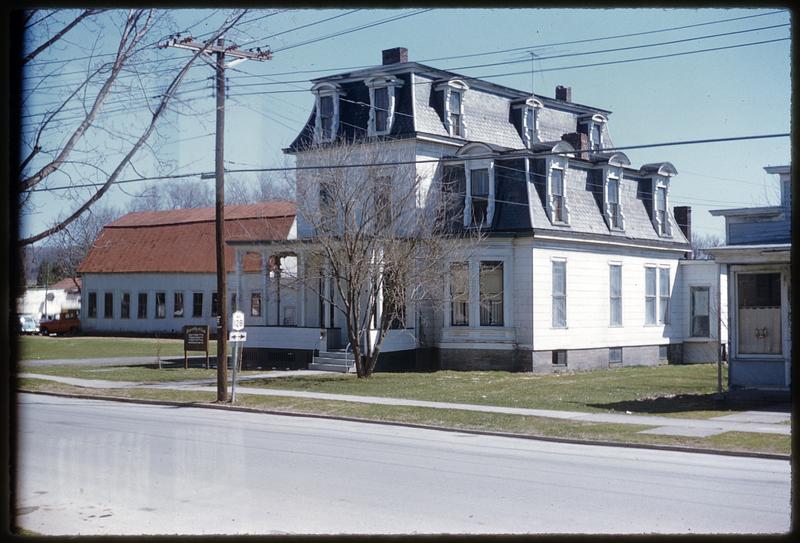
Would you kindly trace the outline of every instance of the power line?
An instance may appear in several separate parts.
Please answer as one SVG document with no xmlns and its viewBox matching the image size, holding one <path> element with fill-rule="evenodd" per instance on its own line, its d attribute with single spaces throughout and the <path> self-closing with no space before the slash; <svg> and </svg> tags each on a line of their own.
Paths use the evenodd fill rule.
<svg viewBox="0 0 800 543">
<path fill-rule="evenodd" d="M 339 169 L 384 166 L 393 166 L 432 163 L 462 162 L 466 160 L 489 159 L 538 158 L 549 156 L 557 156 L 590 151 L 591 150 L 557 151 L 548 151 L 542 152 L 525 150 L 521 150 L 513 155 L 498 156 L 493 154 L 483 155 L 472 155 L 468 157 L 446 157 L 405 161 L 394 161 L 306 166 L 271 167 L 225 170 L 225 173 L 245 173 Z M 632 149 L 652 148 L 669 146 L 702 144 L 789 137 L 789 133 L 770 134 L 693 140 L 676 141 L 626 146 L 604 149 L 604 152 L 609 152 Z M 194 172 L 190 173 L 165 176 L 145 177 L 116 181 L 117 184 L 156 180 L 196 177 L 208 172 Z M 27 192 L 47 192 L 97 186 L 104 183 L 89 183 L 89 184 L 33 189 Z"/>
<path fill-rule="evenodd" d="M 355 9 L 342 14 L 341 14 L 317 21 L 296 27 L 280 32 L 242 44 L 241 46 L 249 45 L 258 41 L 263 41 L 285 34 L 313 26 L 339 18 L 361 11 L 361 9 Z"/>
<path fill-rule="evenodd" d="M 539 69 L 537 73 L 592 67 L 652 60 L 673 57 L 745 47 L 761 45 L 789 40 L 791 37 L 768 40 L 711 48 L 668 54 L 630 59 L 611 61 L 589 64 Z M 526 75 L 530 73 L 528 70 L 523 72 L 513 72 L 475 76 L 461 76 L 461 79 L 472 81 L 518 75 Z M 310 92 L 306 89 L 292 90 L 260 91 L 239 94 L 236 96 L 243 96 L 269 94 L 296 93 L 297 92 Z M 430 81 L 421 81 L 413 84 L 420 85 L 427 85 L 431 83 Z M 437 74 L 420 73 L 419 75 L 429 75 L 433 76 Z"/>
<path fill-rule="evenodd" d="M 422 63 L 464 58 L 477 57 L 531 49 L 542 49 L 550 47 L 607 40 L 673 31 L 734 21 L 766 16 L 781 13 L 786 13 L 784 9 L 761 14 L 717 20 L 703 23 L 660 29 L 655 29 L 641 32 L 577 40 L 547 44 L 531 45 L 516 48 L 474 53 L 420 60 L 416 62 Z M 373 67 L 374 64 L 366 65 L 308 70 L 296 70 L 289 72 L 281 72 L 270 74 L 274 76 L 287 75 L 294 75 L 304 73 L 343 72 Z M 257 74 L 249 74 L 249 77 L 261 77 Z"/>
<path fill-rule="evenodd" d="M 427 12 L 432 11 L 434 8 L 427 8 L 403 15 L 395 16 L 368 24 L 327 35 L 277 49 L 273 51 L 275 53 L 284 51 L 305 45 L 344 35 L 361 30 L 374 27 L 380 25 Z"/>
</svg>

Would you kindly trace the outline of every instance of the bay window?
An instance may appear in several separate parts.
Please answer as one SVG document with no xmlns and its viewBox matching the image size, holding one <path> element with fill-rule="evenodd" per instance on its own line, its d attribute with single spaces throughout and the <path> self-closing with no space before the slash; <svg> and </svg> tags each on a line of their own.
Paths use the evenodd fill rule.
<svg viewBox="0 0 800 543">
<path fill-rule="evenodd" d="M 469 326 L 469 262 L 455 262 L 450 264 L 450 322 L 451 326 Z"/>
<path fill-rule="evenodd" d="M 503 314 L 504 310 L 503 303 L 503 261 L 482 261 L 480 264 L 479 286 L 480 294 L 480 326 L 504 326 Z"/>
</svg>

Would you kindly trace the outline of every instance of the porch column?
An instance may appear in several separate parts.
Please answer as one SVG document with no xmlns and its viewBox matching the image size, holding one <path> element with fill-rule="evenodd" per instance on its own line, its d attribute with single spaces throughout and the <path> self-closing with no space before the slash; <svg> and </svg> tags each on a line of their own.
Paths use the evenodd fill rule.
<svg viewBox="0 0 800 543">
<path fill-rule="evenodd" d="M 275 276 L 275 299 L 276 321 L 276 325 L 281 326 L 281 313 L 280 309 L 281 301 L 281 261 L 282 257 L 280 255 L 276 255 Z"/>
<path fill-rule="evenodd" d="M 298 303 L 299 307 L 298 324 L 301 328 L 306 326 L 306 284 L 305 269 L 306 265 L 304 253 L 297 253 L 297 273 L 298 295 Z"/>
</svg>

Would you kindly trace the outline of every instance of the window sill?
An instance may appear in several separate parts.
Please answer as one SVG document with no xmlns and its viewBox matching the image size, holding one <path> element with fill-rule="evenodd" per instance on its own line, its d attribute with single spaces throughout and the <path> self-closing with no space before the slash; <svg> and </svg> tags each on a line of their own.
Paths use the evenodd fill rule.
<svg viewBox="0 0 800 543">
<path fill-rule="evenodd" d="M 556 368 L 567 368 L 567 364 L 551 364 L 551 367 Z"/>
</svg>

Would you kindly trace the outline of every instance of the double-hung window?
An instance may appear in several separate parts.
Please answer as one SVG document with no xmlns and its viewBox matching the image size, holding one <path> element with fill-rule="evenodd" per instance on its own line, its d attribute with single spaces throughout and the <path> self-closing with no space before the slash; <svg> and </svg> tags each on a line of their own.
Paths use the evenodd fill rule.
<svg viewBox="0 0 800 543">
<path fill-rule="evenodd" d="M 564 205 L 564 170 L 553 168 L 551 172 L 552 207 L 553 211 L 553 222 L 565 222 Z"/>
<path fill-rule="evenodd" d="M 469 298 L 470 294 L 469 283 L 469 262 L 455 262 L 450 264 L 450 297 L 451 301 L 450 314 L 450 321 L 451 326 L 469 326 Z"/>
<path fill-rule="evenodd" d="M 656 205 L 656 221 L 659 235 L 664 236 L 668 234 L 667 228 L 666 199 L 666 187 L 658 186 L 656 189 L 655 199 Z"/>
<path fill-rule="evenodd" d="M 328 140 L 332 139 L 333 133 L 333 122 L 334 118 L 333 103 L 333 96 L 322 96 L 320 99 L 320 135 L 323 140 Z"/>
<path fill-rule="evenodd" d="M 609 282 L 610 286 L 609 290 L 610 306 L 610 326 L 622 326 L 622 266 L 619 264 L 611 264 L 609 267 Z"/>
<path fill-rule="evenodd" d="M 482 261 L 480 264 L 480 326 L 504 326 L 503 287 L 503 261 Z"/>
<path fill-rule="evenodd" d="M 691 328 L 690 333 L 691 337 L 709 337 L 710 333 L 709 303 L 710 299 L 709 292 L 709 287 L 700 287 L 692 286 L 690 289 L 690 315 L 691 319 L 690 324 Z"/>
<path fill-rule="evenodd" d="M 462 96 L 461 91 L 451 90 L 449 94 L 448 109 L 448 122 L 450 130 L 450 135 L 459 137 L 463 136 L 462 121 Z"/>
<path fill-rule="evenodd" d="M 184 314 L 184 305 L 183 292 L 174 292 L 173 317 L 178 318 L 182 318 Z"/>
<path fill-rule="evenodd" d="M 104 295 L 104 318 L 109 319 L 113 318 L 113 293 L 107 291 Z"/>
<path fill-rule="evenodd" d="M 145 292 L 138 293 L 137 314 L 137 319 L 146 319 L 147 317 L 148 310 L 147 306 L 148 302 L 148 294 Z"/>
<path fill-rule="evenodd" d="M 566 327 L 567 318 L 566 307 L 566 261 L 558 260 L 560 261 L 552 261 L 552 326 L 555 328 L 562 328 Z"/>
<path fill-rule="evenodd" d="M 192 316 L 195 318 L 202 317 L 203 311 L 203 293 L 194 292 L 192 301 L 193 307 Z"/>
<path fill-rule="evenodd" d="M 602 149 L 602 124 L 595 122 L 591 123 L 591 146 L 592 150 L 598 151 Z"/>
<path fill-rule="evenodd" d="M 488 217 L 488 209 L 490 192 L 489 187 L 490 181 L 488 169 L 476 169 L 470 171 L 471 205 L 472 212 L 471 223 L 474 226 L 481 226 L 486 225 Z"/>
<path fill-rule="evenodd" d="M 155 317 L 158 319 L 162 319 L 166 317 L 166 292 L 156 292 L 155 296 L 156 304 L 156 313 Z"/>
<path fill-rule="evenodd" d="M 97 318 L 97 296 L 96 292 L 90 292 L 88 295 L 88 307 L 87 312 L 89 318 Z"/>
<path fill-rule="evenodd" d="M 670 269 L 666 267 L 659 268 L 659 324 L 669 324 L 670 289 Z"/>
<path fill-rule="evenodd" d="M 657 280 L 656 273 L 657 269 L 654 267 L 645 267 L 645 325 L 655 325 L 657 316 L 657 291 L 656 286 Z"/>
<path fill-rule="evenodd" d="M 250 312 L 251 316 L 257 317 L 261 317 L 261 292 L 255 291 L 251 293 L 251 297 Z"/>
<path fill-rule="evenodd" d="M 389 115 L 390 111 L 389 96 L 389 89 L 385 87 L 374 89 L 374 128 L 375 132 L 382 133 L 387 131 L 389 126 Z"/>
<path fill-rule="evenodd" d="M 609 176 L 607 188 L 609 222 L 609 227 L 621 230 L 622 226 L 620 204 L 620 180 L 616 177 Z"/>
<path fill-rule="evenodd" d="M 216 318 L 219 314 L 219 308 L 218 295 L 217 291 L 212 293 L 211 302 L 211 316 Z"/>
<path fill-rule="evenodd" d="M 120 314 L 120 318 L 125 319 L 130 319 L 130 299 L 131 301 L 130 293 L 126 293 L 122 293 L 121 297 Z"/>
</svg>

